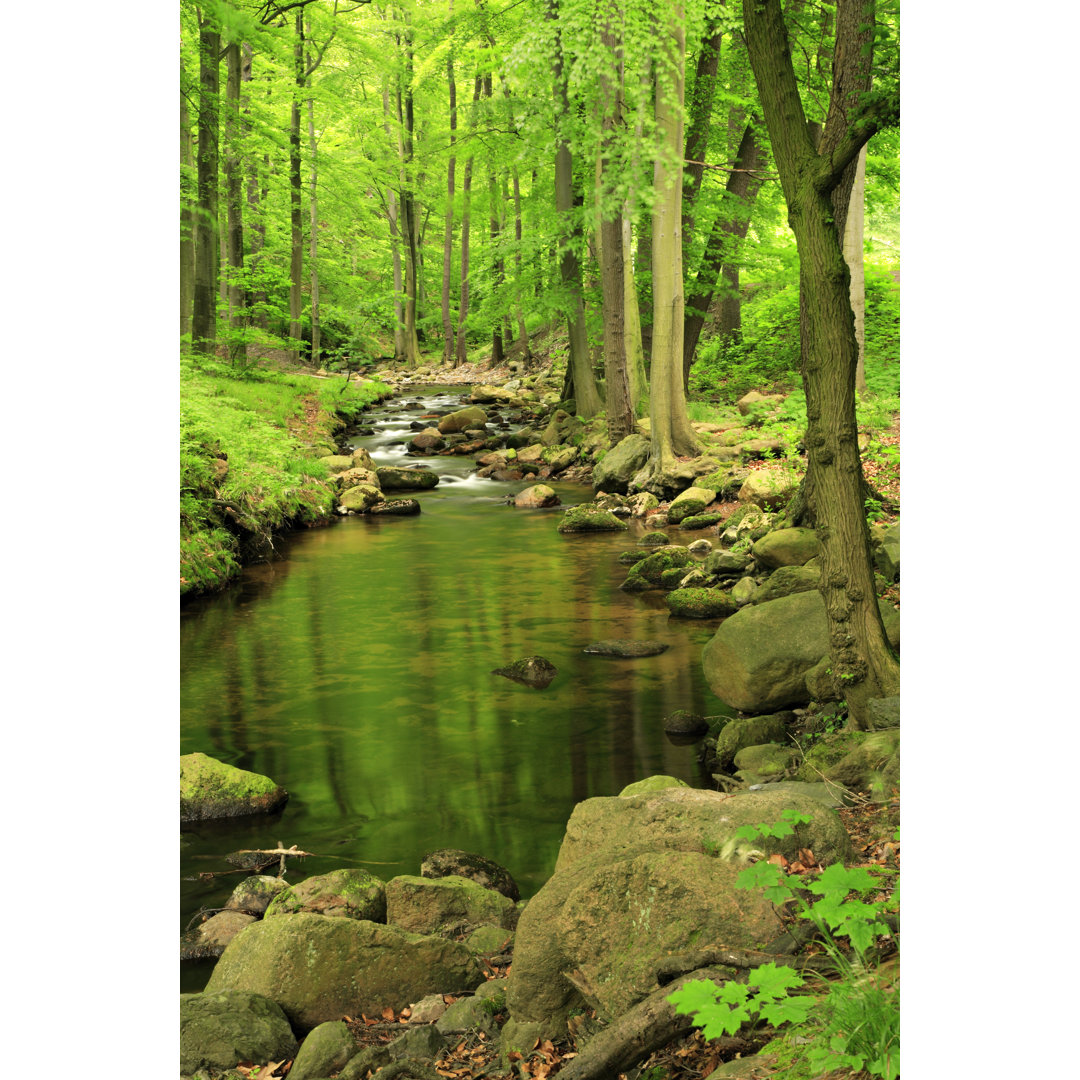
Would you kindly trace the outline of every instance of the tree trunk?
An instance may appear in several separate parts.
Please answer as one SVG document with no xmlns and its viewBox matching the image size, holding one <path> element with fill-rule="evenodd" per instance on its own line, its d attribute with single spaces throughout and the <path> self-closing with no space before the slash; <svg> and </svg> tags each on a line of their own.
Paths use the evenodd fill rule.
<svg viewBox="0 0 1080 1080">
<path fill-rule="evenodd" d="M 867 700 L 899 692 L 899 664 L 887 640 L 876 600 L 869 538 L 863 503 L 863 483 L 855 414 L 855 375 L 857 352 L 846 265 L 832 195 L 879 122 L 872 114 L 855 131 L 849 127 L 847 94 L 834 90 L 820 155 L 814 148 L 808 133 L 787 42 L 787 35 L 779 0 L 763 0 L 743 7 L 745 36 L 800 257 L 800 290 L 804 299 L 802 327 L 803 378 L 807 404 L 808 487 L 821 548 L 821 589 L 828 622 L 832 668 L 844 684 L 852 725 L 865 726 Z M 873 24 L 873 5 L 858 0 L 858 22 Z M 839 0 L 837 65 L 843 61 L 840 39 L 845 0 Z M 834 124 L 834 109 L 844 114 Z M 888 121 L 888 103 L 880 106 Z"/>
<path fill-rule="evenodd" d="M 205 17 L 200 25 L 200 86 L 198 132 L 197 185 L 198 199 L 195 236 L 195 276 L 193 294 L 192 336 L 195 349 L 212 357 L 216 350 L 217 291 L 219 272 L 218 195 L 219 150 L 218 143 L 219 79 L 220 34 Z"/>
<path fill-rule="evenodd" d="M 684 247 L 688 247 L 693 235 L 695 220 L 694 211 L 704 172 L 704 162 L 707 153 L 722 34 L 715 18 L 709 18 L 704 39 L 699 50 L 695 75 L 688 108 L 689 120 L 686 142 L 683 188 L 682 230 Z"/>
<path fill-rule="evenodd" d="M 474 155 L 470 154 L 466 161 L 462 185 L 463 197 L 461 252 L 461 281 L 456 360 L 454 367 L 462 366 L 467 360 L 466 322 L 469 304 L 469 283 L 468 279 L 471 195 L 471 181 Z M 470 127 L 475 126 L 475 114 L 483 86 L 482 76 L 478 74 L 475 79 L 474 91 L 470 121 Z"/>
<path fill-rule="evenodd" d="M 653 258 L 653 326 L 650 386 L 651 467 L 653 488 L 662 487 L 664 475 L 674 467 L 676 455 L 694 455 L 700 451 L 687 415 L 682 377 L 684 297 L 683 289 L 681 220 L 685 41 L 682 0 L 669 8 L 667 25 L 658 28 L 665 56 L 657 63 L 655 117 L 660 142 L 654 167 L 654 208 L 652 218 Z"/>
<path fill-rule="evenodd" d="M 527 364 L 532 355 L 520 297 L 520 284 L 522 276 L 521 263 L 522 219 L 519 175 L 515 164 L 512 171 L 513 196 L 515 219 L 515 252 L 514 256 L 516 285 L 515 312 L 518 329 L 518 341 L 522 362 Z"/>
<path fill-rule="evenodd" d="M 597 197 L 599 213 L 600 265 L 603 329 L 603 353 L 608 436 L 612 447 L 633 431 L 634 417 L 628 372 L 625 339 L 625 281 L 621 206 L 612 158 L 621 110 L 622 96 L 619 80 L 619 55 L 621 43 L 615 33 L 621 19 L 617 4 L 609 0 L 601 33 L 601 43 L 607 54 L 605 58 L 607 66 L 600 75 L 600 94 L 602 114 L 602 135 L 598 168 Z"/>
<path fill-rule="evenodd" d="M 686 305 L 682 362 L 682 386 L 688 388 L 689 375 L 700 334 L 723 267 L 734 257 L 736 245 L 746 236 L 751 210 L 762 181 L 751 173 L 761 166 L 761 150 L 751 122 L 745 128 L 735 161 L 735 169 L 728 179 L 720 211 L 714 222 L 694 285 L 692 295 Z M 738 269 L 735 265 L 736 287 Z"/>
<path fill-rule="evenodd" d="M 180 218 L 180 336 L 190 335 L 192 331 L 192 309 L 195 279 L 195 215 L 194 206 L 197 196 L 197 180 L 187 96 L 188 87 L 182 84 L 180 96 L 181 213 Z"/>
<path fill-rule="evenodd" d="M 309 94 L 307 101 L 308 136 L 310 160 L 309 214 L 310 225 L 309 248 L 310 276 L 311 364 L 317 369 L 320 365 L 321 341 L 319 283 L 317 260 L 318 208 L 317 185 L 317 146 L 314 119 L 314 100 Z M 307 32 L 310 38 L 310 22 Z"/>
<path fill-rule="evenodd" d="M 402 363 L 405 359 L 405 335 L 403 301 L 403 280 L 396 194 L 393 187 L 387 186 L 387 215 L 391 239 L 394 296 L 394 363 Z M 384 82 L 383 91 L 384 129 L 389 140 L 396 143 L 400 160 L 400 136 L 395 136 L 391 131 L 389 120 L 390 116 L 389 89 L 388 82 Z"/>
<path fill-rule="evenodd" d="M 867 149 L 864 145 L 859 155 L 856 172 L 850 196 L 849 207 L 844 233 L 843 249 L 851 280 L 850 295 L 858 353 L 856 372 L 856 390 L 860 396 L 865 395 L 867 388 L 865 376 L 865 278 L 863 245 L 865 216 L 864 212 L 865 170 Z"/>
<path fill-rule="evenodd" d="M 494 155 L 490 155 L 488 163 L 489 219 L 489 233 L 491 245 L 491 271 L 492 279 L 491 290 L 493 306 L 500 304 L 499 293 L 503 280 L 502 263 L 498 256 L 498 243 L 500 232 L 498 174 Z M 501 318 L 495 313 L 492 326 L 492 353 L 489 366 L 500 366 L 504 361 Z M 493 75 L 489 72 L 484 77 L 484 94 L 490 103 L 493 97 Z"/>
<path fill-rule="evenodd" d="M 408 366 L 415 367 L 418 362 L 418 344 L 416 327 L 417 311 L 418 277 L 417 224 L 412 172 L 414 116 L 414 102 L 412 85 L 413 71 L 413 55 L 411 29 L 406 22 L 404 38 L 405 69 L 403 83 L 403 95 L 399 90 L 398 105 L 402 136 L 402 152 L 401 229 L 405 242 L 405 291 L 404 314 L 405 360 Z M 404 107 L 402 112 L 402 95 Z"/>
<path fill-rule="evenodd" d="M 289 356 L 294 362 L 299 359 L 301 338 L 303 253 L 302 190 L 301 167 L 301 114 L 300 105 L 306 81 L 303 16 L 303 9 L 299 8 L 295 17 L 294 70 L 295 84 L 291 108 L 289 143 L 290 149 L 289 175 L 290 183 L 290 222 L 291 228 L 290 251 L 290 314 L 289 335 L 293 343 Z"/>
<path fill-rule="evenodd" d="M 569 145 L 561 132 L 557 135 L 555 169 L 555 202 L 560 221 L 560 277 L 570 299 L 568 322 L 569 345 L 568 380 L 572 382 L 577 415 L 588 418 L 601 411 L 602 405 L 596 385 L 588 349 L 580 263 L 574 245 L 580 241 L 581 227 L 574 227 L 573 162 Z M 556 28 L 556 54 L 553 69 L 556 110 L 560 117 L 568 116 L 570 109 L 559 34 Z M 558 0 L 549 0 L 546 16 L 558 25 Z"/>
<path fill-rule="evenodd" d="M 455 167 L 456 161 L 454 152 L 457 118 L 456 93 L 452 47 L 447 56 L 447 71 L 449 94 L 450 153 L 447 170 L 447 200 L 445 217 L 442 288 L 442 319 L 444 336 L 443 363 L 449 365 L 452 361 L 454 353 L 454 332 L 450 309 L 451 276 L 452 270 L 453 208 L 455 185 Z M 452 14 L 452 0 L 448 12 Z"/>
<path fill-rule="evenodd" d="M 641 327 L 632 255 L 631 219 L 630 200 L 625 204 L 621 225 L 624 281 L 625 337 L 626 363 L 630 387 L 631 406 L 635 417 L 648 410 L 649 390 L 644 358 Z"/>
<path fill-rule="evenodd" d="M 257 158 L 250 151 L 252 129 L 250 115 L 250 89 L 242 92 L 242 129 L 245 146 L 244 159 L 247 177 L 247 190 L 249 251 L 246 263 L 250 275 L 257 270 L 261 253 L 265 245 L 265 225 L 262 218 Z M 267 299 L 265 292 L 252 289 L 245 299 L 246 306 L 253 308 L 252 323 L 265 330 L 269 327 L 265 307 Z M 253 47 L 248 43 L 242 43 L 241 79 L 242 85 L 250 84 L 253 77 Z"/>
<path fill-rule="evenodd" d="M 242 291 L 244 262 L 243 227 L 243 173 L 240 140 L 240 112 L 241 56 L 240 43 L 234 42 L 226 47 L 227 76 L 226 97 L 226 146 L 225 165 L 227 213 L 228 309 L 232 338 L 230 345 L 233 361 L 242 358 L 246 360 L 246 346 L 243 342 L 241 331 L 248 318 L 242 313 L 245 306 Z"/>
</svg>

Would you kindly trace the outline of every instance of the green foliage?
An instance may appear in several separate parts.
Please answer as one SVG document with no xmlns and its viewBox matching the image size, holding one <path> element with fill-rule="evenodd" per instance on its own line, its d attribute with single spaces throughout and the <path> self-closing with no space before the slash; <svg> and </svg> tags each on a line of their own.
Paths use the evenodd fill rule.
<svg viewBox="0 0 1080 1080">
<path fill-rule="evenodd" d="M 691 1015 L 706 1039 L 733 1034 L 744 1025 L 764 1021 L 776 1027 L 786 1023 L 795 1025 L 801 1050 L 813 1070 L 808 1076 L 820 1076 L 837 1068 L 864 1069 L 871 1075 L 893 1080 L 899 1076 L 899 992 L 878 980 L 863 960 L 878 936 L 890 933 L 882 915 L 896 906 L 896 894 L 885 900 L 871 898 L 883 888 L 882 876 L 865 868 L 833 864 L 816 876 L 787 875 L 773 863 L 761 860 L 739 873 L 736 887 L 761 890 L 776 905 L 796 904 L 801 918 L 814 922 L 841 974 L 840 981 L 826 984 L 820 999 L 809 995 L 812 988 L 792 968 L 770 962 L 750 971 L 745 984 L 729 980 L 719 985 L 707 980 L 692 980 L 666 998 L 680 1014 Z M 736 836 L 742 839 L 787 836 L 810 818 L 787 809 L 779 823 L 741 827 Z M 847 938 L 853 951 L 851 958 L 838 945 L 839 938 Z"/>
</svg>

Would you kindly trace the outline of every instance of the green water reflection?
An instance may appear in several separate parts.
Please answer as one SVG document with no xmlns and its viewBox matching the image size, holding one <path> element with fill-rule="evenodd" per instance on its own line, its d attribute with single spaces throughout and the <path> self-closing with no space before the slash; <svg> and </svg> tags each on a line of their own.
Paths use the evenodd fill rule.
<svg viewBox="0 0 1080 1080">
<path fill-rule="evenodd" d="M 384 878 L 417 871 L 426 852 L 447 846 L 480 852 L 508 866 L 528 897 L 550 875 L 570 810 L 582 798 L 614 794 L 633 780 L 661 771 L 700 784 L 693 747 L 673 745 L 660 730 L 663 716 L 680 708 L 715 714 L 723 708 L 704 683 L 699 654 L 717 624 L 671 620 L 659 594 L 627 595 L 617 589 L 625 574 L 614 556 L 634 541 L 627 534 L 566 537 L 555 532 L 560 513 L 515 510 L 496 501 L 499 494 L 525 485 L 464 485 L 422 493 L 423 513 L 415 518 L 349 520 L 290 538 L 287 561 L 250 569 L 235 590 L 186 609 L 181 622 L 181 753 L 200 751 L 276 779 L 292 798 L 279 818 L 196 827 L 182 837 L 182 875 L 225 868 L 219 856 L 237 848 L 295 844 L 318 855 L 290 873 L 291 880 L 343 866 L 367 866 Z M 491 669 L 532 653 L 545 656 L 559 668 L 556 679 L 542 692 L 490 674 Z M 629 661 L 583 655 L 585 644 L 610 637 L 661 639 L 671 645 L 663 655 Z M 237 878 L 182 882 L 182 920 L 201 906 L 221 906 Z M 199 988 L 209 972 L 200 966 L 185 974 L 186 988 Z M 564 502 L 588 498 L 588 490 L 561 485 Z"/>
</svg>

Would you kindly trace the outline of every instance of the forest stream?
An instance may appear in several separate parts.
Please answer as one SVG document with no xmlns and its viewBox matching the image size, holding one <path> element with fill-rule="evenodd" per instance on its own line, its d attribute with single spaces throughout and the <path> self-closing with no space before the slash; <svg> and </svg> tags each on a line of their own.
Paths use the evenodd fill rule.
<svg viewBox="0 0 1080 1080">
<path fill-rule="evenodd" d="M 227 852 L 295 844 L 313 856 L 289 867 L 290 881 L 347 867 L 365 867 L 383 878 L 417 873 L 424 855 L 447 846 L 480 853 L 506 866 L 529 898 L 551 874 L 571 809 L 584 798 L 615 795 L 627 784 L 658 772 L 702 785 L 694 745 L 677 745 L 664 734 L 661 719 L 678 708 L 709 715 L 731 712 L 708 689 L 699 659 L 716 621 L 671 619 L 662 593 L 630 594 L 618 590 L 626 571 L 615 560 L 645 531 L 641 519 L 630 519 L 630 533 L 559 535 L 560 510 L 523 510 L 505 500 L 530 484 L 477 478 L 472 457 L 404 457 L 410 422 L 426 414 L 459 408 L 461 388 L 433 388 L 379 406 L 365 417 L 376 434 L 351 440 L 381 465 L 426 465 L 441 476 L 436 489 L 403 493 L 421 500 L 422 513 L 412 517 L 350 516 L 327 528 L 294 532 L 279 543 L 281 560 L 248 568 L 231 590 L 186 604 L 181 619 L 181 754 L 198 751 L 272 778 L 291 793 L 281 814 L 184 825 L 181 838 L 181 930 L 201 908 L 221 908 L 243 874 L 228 873 Z M 494 675 L 491 670 L 535 653 L 555 663 L 559 674 L 543 691 Z M 629 660 L 583 654 L 586 644 L 608 638 L 655 639 L 670 645 L 663 655 Z M 202 990 L 215 961 L 182 964 L 181 990 Z M 565 506 L 592 499 L 589 486 L 550 481 Z"/>
</svg>

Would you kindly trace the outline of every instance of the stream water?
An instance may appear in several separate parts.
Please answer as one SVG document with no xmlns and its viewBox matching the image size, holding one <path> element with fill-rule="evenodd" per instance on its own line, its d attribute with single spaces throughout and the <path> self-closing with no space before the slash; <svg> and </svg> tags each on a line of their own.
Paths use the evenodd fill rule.
<svg viewBox="0 0 1080 1080">
<path fill-rule="evenodd" d="M 181 753 L 200 752 L 271 777 L 289 790 L 290 800 L 279 815 L 185 826 L 181 836 L 181 926 L 201 907 L 221 907 L 241 877 L 236 874 L 198 880 L 199 872 L 229 870 L 222 856 L 238 849 L 296 845 L 315 856 L 290 865 L 290 881 L 344 867 L 367 867 L 382 878 L 419 873 L 420 862 L 431 849 L 453 847 L 481 853 L 507 866 L 528 898 L 550 877 L 569 813 L 584 798 L 617 794 L 626 784 L 658 772 L 701 785 L 693 746 L 673 744 L 663 733 L 661 719 L 678 708 L 710 715 L 728 711 L 706 686 L 699 658 L 716 622 L 670 619 L 661 593 L 627 594 L 617 588 L 626 575 L 615 556 L 632 545 L 645 527 L 631 520 L 630 532 L 562 536 L 555 531 L 562 510 L 516 510 L 505 497 L 529 485 L 476 478 L 472 457 L 403 458 L 410 422 L 427 412 L 460 407 L 460 390 L 429 389 L 403 407 L 382 407 L 368 416 L 377 433 L 353 443 L 368 448 L 377 464 L 425 464 L 440 473 L 439 487 L 417 494 L 423 513 L 414 517 L 348 517 L 327 528 L 295 532 L 280 545 L 285 559 L 249 568 L 228 592 L 185 605 L 181 620 Z M 583 655 L 585 645 L 606 638 L 659 639 L 671 646 L 663 655 L 633 660 Z M 551 685 L 542 691 L 491 674 L 492 669 L 537 653 L 559 668 Z M 182 964 L 182 990 L 201 990 L 214 965 L 211 961 Z M 589 487 L 549 481 L 566 505 L 591 499 Z"/>
</svg>

